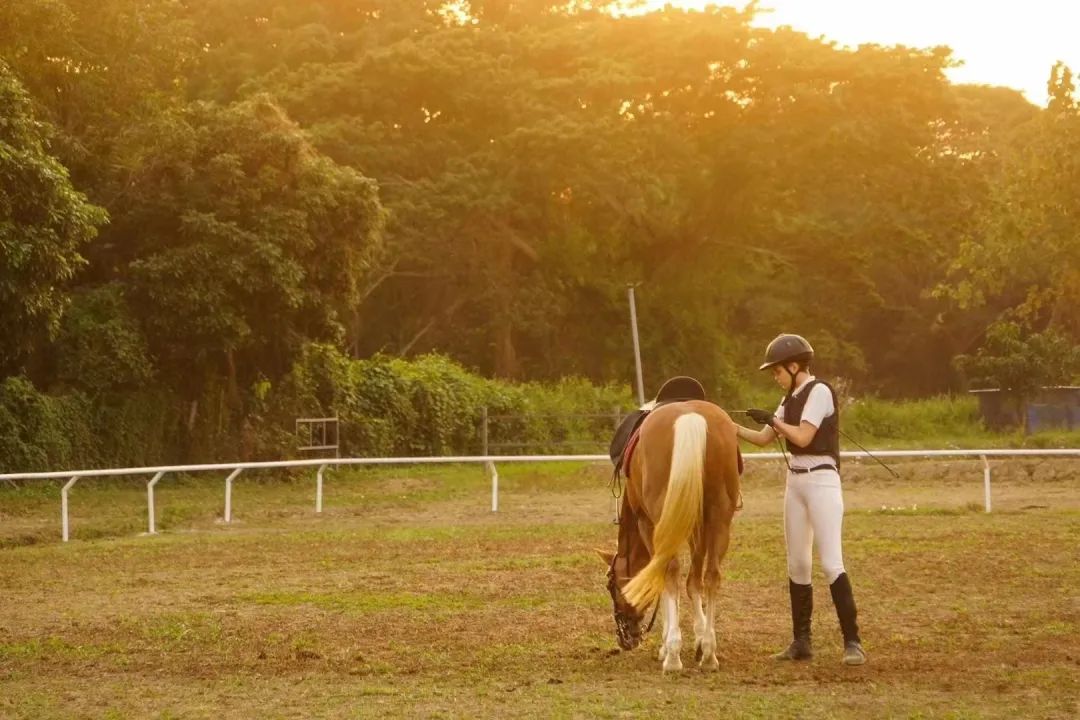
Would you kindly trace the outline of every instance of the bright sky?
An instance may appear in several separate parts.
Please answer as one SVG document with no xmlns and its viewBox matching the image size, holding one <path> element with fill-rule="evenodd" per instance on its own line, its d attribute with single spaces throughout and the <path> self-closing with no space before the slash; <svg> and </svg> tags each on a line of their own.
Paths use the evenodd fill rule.
<svg viewBox="0 0 1080 720">
<path fill-rule="evenodd" d="M 1023 91 L 1030 101 L 1045 106 L 1047 80 L 1053 63 L 1062 59 L 1074 72 L 1080 72 L 1080 0 L 761 0 L 759 7 L 775 11 L 760 15 L 756 24 L 768 27 L 787 25 L 814 36 L 822 35 L 843 45 L 856 46 L 861 43 L 898 44 L 920 47 L 947 45 L 965 65 L 948 73 L 953 82 L 1011 86 Z M 707 0 L 645 0 L 651 10 L 668 5 L 697 9 L 711 3 Z M 711 0 L 715 4 L 745 7 L 745 0 Z"/>
</svg>

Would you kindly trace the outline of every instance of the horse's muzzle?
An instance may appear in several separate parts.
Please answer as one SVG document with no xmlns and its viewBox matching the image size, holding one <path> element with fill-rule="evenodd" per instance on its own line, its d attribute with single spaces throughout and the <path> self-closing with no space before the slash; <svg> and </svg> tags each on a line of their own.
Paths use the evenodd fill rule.
<svg viewBox="0 0 1080 720">
<path fill-rule="evenodd" d="M 638 646 L 642 640 L 642 636 L 639 624 L 630 622 L 618 615 L 615 616 L 616 626 L 616 638 L 619 646 L 622 650 L 627 651 L 632 650 Z"/>
</svg>

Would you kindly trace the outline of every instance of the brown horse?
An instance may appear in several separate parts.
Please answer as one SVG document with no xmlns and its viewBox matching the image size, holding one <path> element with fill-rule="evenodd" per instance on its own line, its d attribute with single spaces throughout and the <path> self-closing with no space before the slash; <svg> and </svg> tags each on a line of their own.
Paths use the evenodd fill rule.
<svg viewBox="0 0 1080 720">
<path fill-rule="evenodd" d="M 682 670 L 678 582 L 680 574 L 678 555 L 683 546 L 689 542 L 691 562 L 687 585 L 694 618 L 696 658 L 703 669 L 718 669 L 714 621 L 720 581 L 720 564 L 728 548 L 733 516 L 739 502 L 740 489 L 737 441 L 734 423 L 722 409 L 705 401 L 694 400 L 661 405 L 642 422 L 640 439 L 633 454 L 621 515 L 617 554 L 599 553 L 608 565 L 608 589 L 612 596 L 618 644 L 627 651 L 641 643 L 644 612 L 655 601 L 664 624 L 659 655 L 665 671 Z"/>
</svg>

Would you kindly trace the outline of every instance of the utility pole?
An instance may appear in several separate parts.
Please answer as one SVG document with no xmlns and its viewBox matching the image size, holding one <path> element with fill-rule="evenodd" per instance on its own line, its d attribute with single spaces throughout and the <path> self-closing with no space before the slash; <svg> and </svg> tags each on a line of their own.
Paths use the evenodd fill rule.
<svg viewBox="0 0 1080 720">
<path fill-rule="evenodd" d="M 628 291 L 633 344 L 635 363 L 637 392 L 639 405 L 643 405 L 645 401 L 644 396 L 642 371 L 638 330 L 635 297 L 635 284 L 629 284 Z"/>
</svg>

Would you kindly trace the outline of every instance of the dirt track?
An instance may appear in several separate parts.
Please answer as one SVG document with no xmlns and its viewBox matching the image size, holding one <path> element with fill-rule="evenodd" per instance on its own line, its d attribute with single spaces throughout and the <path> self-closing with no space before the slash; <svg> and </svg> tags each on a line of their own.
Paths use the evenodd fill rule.
<svg viewBox="0 0 1080 720">
<path fill-rule="evenodd" d="M 662 677 L 654 657 L 656 638 L 632 653 L 616 653 L 602 568 L 590 548 L 614 543 L 602 468 L 505 469 L 500 514 L 487 512 L 486 479 L 473 473 L 373 474 L 329 481 L 325 517 L 311 516 L 308 484 L 248 486 L 237 498 L 237 524 L 223 528 L 208 508 L 219 490 L 194 483 L 161 491 L 165 532 L 157 537 L 135 537 L 120 520 L 140 503 L 140 489 L 120 490 L 97 507 L 92 488 L 81 488 L 73 542 L 65 546 L 38 536 L 55 525 L 54 500 L 42 495 L 40 505 L 0 495 L 7 548 L 0 550 L 0 718 L 122 717 L 696 717 L 727 714 L 742 717 L 1072 717 L 1077 713 L 1080 621 L 1080 477 L 1068 463 L 995 466 L 994 514 L 983 514 L 981 467 L 971 462 L 902 467 L 900 482 L 864 465 L 846 471 L 846 557 L 855 585 L 870 664 L 845 669 L 827 590 L 819 581 L 814 629 L 818 656 L 811 664 L 778 667 L 767 658 L 788 636 L 780 510 L 781 489 L 774 468 L 754 468 L 745 481 L 746 508 L 737 521 L 719 620 L 721 672 Z M 684 610 L 684 662 L 691 668 L 691 629 Z"/>
</svg>

